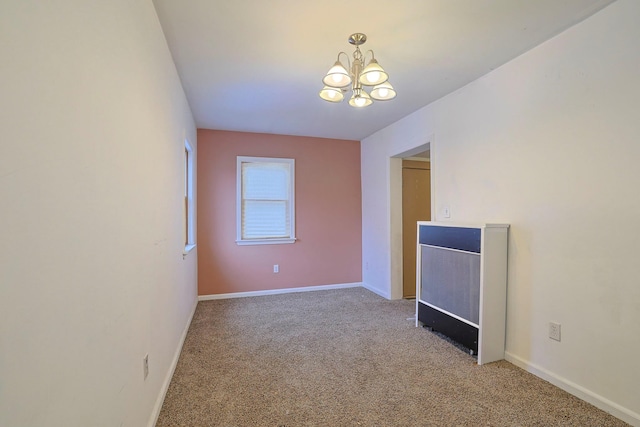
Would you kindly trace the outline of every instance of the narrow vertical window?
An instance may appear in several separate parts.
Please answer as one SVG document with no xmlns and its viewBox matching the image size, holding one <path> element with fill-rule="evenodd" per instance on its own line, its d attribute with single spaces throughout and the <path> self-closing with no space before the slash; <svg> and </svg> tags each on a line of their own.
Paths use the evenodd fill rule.
<svg viewBox="0 0 640 427">
<path fill-rule="evenodd" d="M 237 162 L 237 243 L 241 245 L 252 244 L 270 244 L 295 243 L 294 159 L 247 157 L 239 156 Z"/>
<path fill-rule="evenodd" d="M 195 219 L 193 185 L 194 179 L 193 173 L 194 165 L 194 156 L 193 149 L 188 140 L 185 140 L 184 151 L 184 200 L 183 204 L 184 208 L 184 231 L 184 253 L 186 254 L 195 247 L 194 224 Z"/>
</svg>

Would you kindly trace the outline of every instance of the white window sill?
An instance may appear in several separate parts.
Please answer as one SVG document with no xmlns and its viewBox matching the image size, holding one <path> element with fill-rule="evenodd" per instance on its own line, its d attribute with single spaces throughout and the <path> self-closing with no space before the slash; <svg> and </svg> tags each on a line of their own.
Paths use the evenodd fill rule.
<svg viewBox="0 0 640 427">
<path fill-rule="evenodd" d="M 185 246 L 183 252 L 183 256 L 185 256 L 189 254 L 196 246 L 195 244 L 190 244 Z"/>
<path fill-rule="evenodd" d="M 237 245 L 260 245 L 281 244 L 290 244 L 295 243 L 296 239 L 294 238 L 287 238 L 285 239 L 256 239 L 240 240 L 236 240 Z"/>
</svg>

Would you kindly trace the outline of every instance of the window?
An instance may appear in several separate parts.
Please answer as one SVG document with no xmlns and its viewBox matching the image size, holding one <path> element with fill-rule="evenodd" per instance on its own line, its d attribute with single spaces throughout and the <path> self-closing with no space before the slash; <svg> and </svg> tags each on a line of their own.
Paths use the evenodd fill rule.
<svg viewBox="0 0 640 427">
<path fill-rule="evenodd" d="M 247 157 L 238 156 L 237 161 L 237 238 L 236 242 L 240 245 L 295 243 L 294 167 L 294 159 Z"/>
<path fill-rule="evenodd" d="M 193 191 L 193 183 L 194 179 L 193 175 L 194 163 L 194 158 L 193 149 L 188 140 L 185 140 L 184 151 L 184 236 L 184 243 L 185 247 L 183 252 L 185 255 L 191 251 L 195 246 L 194 226 L 195 218 L 195 211 Z"/>
</svg>

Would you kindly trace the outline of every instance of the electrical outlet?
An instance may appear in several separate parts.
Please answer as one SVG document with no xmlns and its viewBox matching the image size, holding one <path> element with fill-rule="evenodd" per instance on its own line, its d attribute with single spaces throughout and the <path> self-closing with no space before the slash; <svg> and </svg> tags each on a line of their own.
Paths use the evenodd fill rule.
<svg viewBox="0 0 640 427">
<path fill-rule="evenodd" d="M 273 272 L 275 273 L 279 273 L 279 266 L 280 265 L 276 264 L 274 265 L 273 266 Z"/>
<path fill-rule="evenodd" d="M 143 372 L 145 381 L 148 376 L 149 372 L 148 358 L 148 354 L 146 354 L 143 359 Z"/>
<path fill-rule="evenodd" d="M 558 323 L 550 322 L 549 325 L 549 338 L 560 342 L 561 340 L 561 325 Z"/>
</svg>

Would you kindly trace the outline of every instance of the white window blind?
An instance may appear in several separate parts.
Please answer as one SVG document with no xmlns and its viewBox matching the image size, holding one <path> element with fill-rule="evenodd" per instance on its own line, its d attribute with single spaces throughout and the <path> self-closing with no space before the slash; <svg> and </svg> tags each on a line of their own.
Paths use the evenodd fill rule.
<svg viewBox="0 0 640 427">
<path fill-rule="evenodd" d="M 238 157 L 238 230 L 237 243 L 242 244 L 291 243 L 295 240 L 294 231 L 294 159 L 287 159 Z"/>
<path fill-rule="evenodd" d="M 195 222 L 194 185 L 194 153 L 193 148 L 188 140 L 185 139 L 184 160 L 184 211 L 185 221 L 184 225 L 185 229 L 184 243 L 185 245 L 183 255 L 185 255 L 195 248 L 195 233 L 194 226 Z"/>
</svg>

